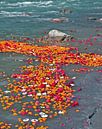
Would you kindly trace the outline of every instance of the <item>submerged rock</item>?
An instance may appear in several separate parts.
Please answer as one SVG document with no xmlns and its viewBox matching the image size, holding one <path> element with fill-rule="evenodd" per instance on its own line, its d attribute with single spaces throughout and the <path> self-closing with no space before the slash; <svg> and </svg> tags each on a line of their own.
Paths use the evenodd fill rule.
<svg viewBox="0 0 102 129">
<path fill-rule="evenodd" d="M 56 23 L 68 22 L 69 20 L 69 19 L 65 17 L 60 17 L 62 18 L 57 18 L 51 19 L 51 22 Z"/>
<path fill-rule="evenodd" d="M 95 17 L 88 17 L 89 22 L 90 21 L 94 21 L 98 19 Z"/>
<path fill-rule="evenodd" d="M 63 14 L 68 14 L 72 13 L 72 10 L 68 8 L 64 8 L 60 10 L 60 13 Z"/>
</svg>

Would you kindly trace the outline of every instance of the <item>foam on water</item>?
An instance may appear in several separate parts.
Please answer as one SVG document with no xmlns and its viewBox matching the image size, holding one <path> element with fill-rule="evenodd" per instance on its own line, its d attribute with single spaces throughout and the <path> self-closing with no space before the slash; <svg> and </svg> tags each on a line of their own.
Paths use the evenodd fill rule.
<svg viewBox="0 0 102 129">
<path fill-rule="evenodd" d="M 23 12 L 13 12 L 1 11 L 0 14 L 1 15 L 4 17 L 12 17 L 25 16 L 29 16 L 33 13 L 31 12 L 27 12 L 29 13 Z"/>
<path fill-rule="evenodd" d="M 32 2 L 28 1 L 30 2 L 26 1 L 24 2 L 18 2 L 14 3 L 6 2 L 1 2 L 0 4 L 3 4 L 8 7 L 26 7 L 35 6 L 39 7 L 52 5 L 53 1 L 42 1 L 36 2 Z"/>
</svg>

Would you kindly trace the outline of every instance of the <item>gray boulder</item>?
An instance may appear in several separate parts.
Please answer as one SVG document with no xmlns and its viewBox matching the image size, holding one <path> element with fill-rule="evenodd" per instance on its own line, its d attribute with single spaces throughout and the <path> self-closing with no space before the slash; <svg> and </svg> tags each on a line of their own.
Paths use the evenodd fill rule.
<svg viewBox="0 0 102 129">
<path fill-rule="evenodd" d="M 71 40 L 73 37 L 72 36 L 58 30 L 51 30 L 50 32 L 49 30 L 48 37 L 48 38 L 61 41 Z"/>
</svg>

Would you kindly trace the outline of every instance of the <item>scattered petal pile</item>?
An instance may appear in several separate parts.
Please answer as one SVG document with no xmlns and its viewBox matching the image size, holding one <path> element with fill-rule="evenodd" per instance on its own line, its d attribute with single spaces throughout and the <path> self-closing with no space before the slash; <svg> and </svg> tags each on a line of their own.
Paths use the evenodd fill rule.
<svg viewBox="0 0 102 129">
<path fill-rule="evenodd" d="M 95 67 L 102 66 L 102 55 L 100 55 L 92 53 L 87 54 L 85 53 L 79 53 L 77 48 L 71 47 L 49 46 L 35 46 L 25 43 L 10 41 L 1 41 L 0 44 L 0 52 L 13 52 L 23 54 L 28 54 L 34 56 L 36 56 L 38 61 L 40 62 L 40 64 L 36 66 L 33 65 L 33 59 L 30 59 L 30 65 L 27 65 L 20 67 L 20 72 L 18 73 L 13 73 L 9 79 L 8 77 L 8 84 L 9 85 L 5 86 L 5 91 L 2 87 L 0 90 L 0 102 L 4 111 L 7 111 L 11 113 L 17 119 L 19 123 L 15 124 L 15 128 L 22 129 L 46 129 L 49 127 L 45 126 L 39 126 L 39 125 L 47 120 L 47 119 L 52 118 L 61 114 L 65 114 L 67 109 L 73 107 L 77 106 L 79 105 L 77 101 L 78 100 L 73 100 L 75 90 L 72 87 L 75 85 L 71 78 L 67 75 L 63 69 L 61 69 L 61 66 L 65 64 L 67 65 L 72 64 L 80 64 L 86 66 L 93 66 Z M 0 121 L 0 128 L 3 129 L 8 128 L 6 129 L 12 128 L 13 124 L 9 124 Z M 86 70 L 88 69 L 83 69 Z"/>
<path fill-rule="evenodd" d="M 41 62 L 46 63 L 50 63 L 54 62 L 52 63 L 68 64 L 79 64 L 87 66 L 94 66 L 94 67 L 98 66 L 102 66 L 102 55 L 100 55 L 93 53 L 85 54 L 87 53 L 80 53 L 78 52 L 78 48 L 73 47 L 69 47 L 53 46 L 36 46 L 30 45 L 26 43 L 10 41 L 1 41 L 0 44 L 0 52 L 14 52 L 24 54 L 29 54 L 35 56 L 37 56 L 40 60 Z M 76 50 L 76 53 L 71 51 Z"/>
</svg>

